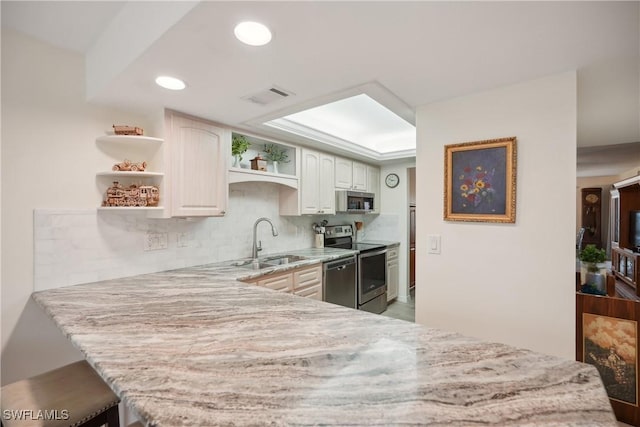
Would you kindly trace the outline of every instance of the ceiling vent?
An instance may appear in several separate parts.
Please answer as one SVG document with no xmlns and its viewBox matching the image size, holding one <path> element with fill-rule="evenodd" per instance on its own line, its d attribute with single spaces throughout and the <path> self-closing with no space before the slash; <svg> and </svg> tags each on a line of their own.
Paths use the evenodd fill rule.
<svg viewBox="0 0 640 427">
<path fill-rule="evenodd" d="M 243 99 L 259 105 L 267 105 L 272 103 L 276 101 L 284 99 L 295 94 L 291 92 L 276 86 L 273 87 L 255 94 L 249 95 L 241 98 Z"/>
</svg>

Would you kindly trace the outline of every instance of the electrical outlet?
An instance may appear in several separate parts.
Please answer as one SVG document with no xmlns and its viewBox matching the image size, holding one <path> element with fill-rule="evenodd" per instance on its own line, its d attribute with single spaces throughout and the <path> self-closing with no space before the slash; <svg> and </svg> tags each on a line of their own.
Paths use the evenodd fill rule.
<svg viewBox="0 0 640 427">
<path fill-rule="evenodd" d="M 168 233 L 164 233 L 154 232 L 148 231 L 144 240 L 144 250 L 146 251 L 155 250 L 166 249 L 168 245 Z"/>
<path fill-rule="evenodd" d="M 188 233 L 177 233 L 176 238 L 177 247 L 181 248 L 184 247 L 188 247 L 189 245 L 189 237 Z"/>
</svg>

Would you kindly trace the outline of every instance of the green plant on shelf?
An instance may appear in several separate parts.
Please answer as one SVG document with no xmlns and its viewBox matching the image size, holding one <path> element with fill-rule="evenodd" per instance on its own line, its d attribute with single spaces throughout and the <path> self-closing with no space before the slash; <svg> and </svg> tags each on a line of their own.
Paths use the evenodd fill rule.
<svg viewBox="0 0 640 427">
<path fill-rule="evenodd" d="M 588 244 L 580 253 L 579 257 L 582 262 L 586 263 L 589 267 L 589 271 L 597 271 L 596 264 L 602 263 L 606 261 L 606 251 L 603 249 L 599 249 L 593 244 Z"/>
<path fill-rule="evenodd" d="M 251 144 L 243 135 L 233 134 L 232 137 L 232 156 L 238 156 L 240 162 L 242 159 L 242 155 L 247 151 Z"/>
<path fill-rule="evenodd" d="M 287 163 L 289 162 L 288 157 L 287 151 L 280 146 L 273 144 L 265 144 L 264 147 L 265 159 L 274 162 Z"/>
</svg>

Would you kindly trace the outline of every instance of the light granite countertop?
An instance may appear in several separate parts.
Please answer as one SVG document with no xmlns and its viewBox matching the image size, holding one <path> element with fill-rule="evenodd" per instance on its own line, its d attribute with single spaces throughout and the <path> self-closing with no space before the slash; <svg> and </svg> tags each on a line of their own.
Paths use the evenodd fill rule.
<svg viewBox="0 0 640 427">
<path fill-rule="evenodd" d="M 234 279 L 255 273 L 228 262 L 36 292 L 32 296 L 121 398 L 150 425 L 162 427 L 232 425 L 398 425 L 403 424 L 445 426 L 494 425 L 562 425 L 617 426 L 599 375 L 593 366 L 494 343 L 484 342 L 457 334 L 241 283 Z M 315 262 L 340 255 L 330 250 L 314 249 Z"/>
</svg>

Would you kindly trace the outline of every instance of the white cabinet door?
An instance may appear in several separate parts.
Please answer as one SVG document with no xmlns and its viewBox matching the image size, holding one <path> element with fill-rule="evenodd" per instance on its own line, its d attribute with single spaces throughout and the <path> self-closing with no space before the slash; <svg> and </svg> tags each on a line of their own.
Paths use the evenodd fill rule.
<svg viewBox="0 0 640 427">
<path fill-rule="evenodd" d="M 352 161 L 341 157 L 335 157 L 335 188 L 346 189 L 352 189 Z"/>
<path fill-rule="evenodd" d="M 320 154 L 320 166 L 318 183 L 319 187 L 318 189 L 319 199 L 319 209 L 321 214 L 335 214 L 335 202 L 336 200 L 334 182 L 335 165 L 334 157 L 324 154 Z"/>
<path fill-rule="evenodd" d="M 357 162 L 353 161 L 352 164 L 352 189 L 362 191 L 367 191 L 367 165 L 362 163 Z"/>
<path fill-rule="evenodd" d="M 374 194 L 374 208 L 372 213 L 380 213 L 380 168 L 372 166 L 367 166 L 367 184 L 368 186 L 366 191 Z"/>
<path fill-rule="evenodd" d="M 304 297 L 321 301 L 323 300 L 322 287 L 323 285 L 319 284 L 314 286 L 304 288 L 299 290 L 295 290 L 293 293 L 298 296 Z"/>
<path fill-rule="evenodd" d="M 388 247 L 386 256 L 387 264 L 387 274 L 386 278 L 387 284 L 387 301 L 397 298 L 399 290 L 399 246 Z"/>
<path fill-rule="evenodd" d="M 302 149 L 301 182 L 300 181 L 301 203 L 301 214 L 315 214 L 319 212 L 320 198 L 318 190 L 319 186 L 320 166 L 320 153 L 306 149 Z"/>
<path fill-rule="evenodd" d="M 387 262 L 387 302 L 397 298 L 399 289 L 399 264 L 397 259 Z"/>
<path fill-rule="evenodd" d="M 313 267 L 299 269 L 293 272 L 293 293 L 296 295 L 313 299 L 322 300 L 322 269 L 321 264 Z"/>
<path fill-rule="evenodd" d="M 165 117 L 169 133 L 169 142 L 171 146 L 171 170 L 172 204 L 171 215 L 180 217 L 193 216 L 220 216 L 225 214 L 228 199 L 227 166 L 228 152 L 230 145 L 230 131 L 203 120 L 181 114 L 168 110 Z"/>
<path fill-rule="evenodd" d="M 300 186 L 301 214 L 335 214 L 334 166 L 334 157 L 308 149 L 302 149 L 301 181 Z"/>
<path fill-rule="evenodd" d="M 279 275 L 262 279 L 257 281 L 257 285 L 262 286 L 274 290 L 284 292 L 291 292 L 293 288 L 293 278 L 291 273 L 286 273 L 288 274 Z"/>
</svg>

